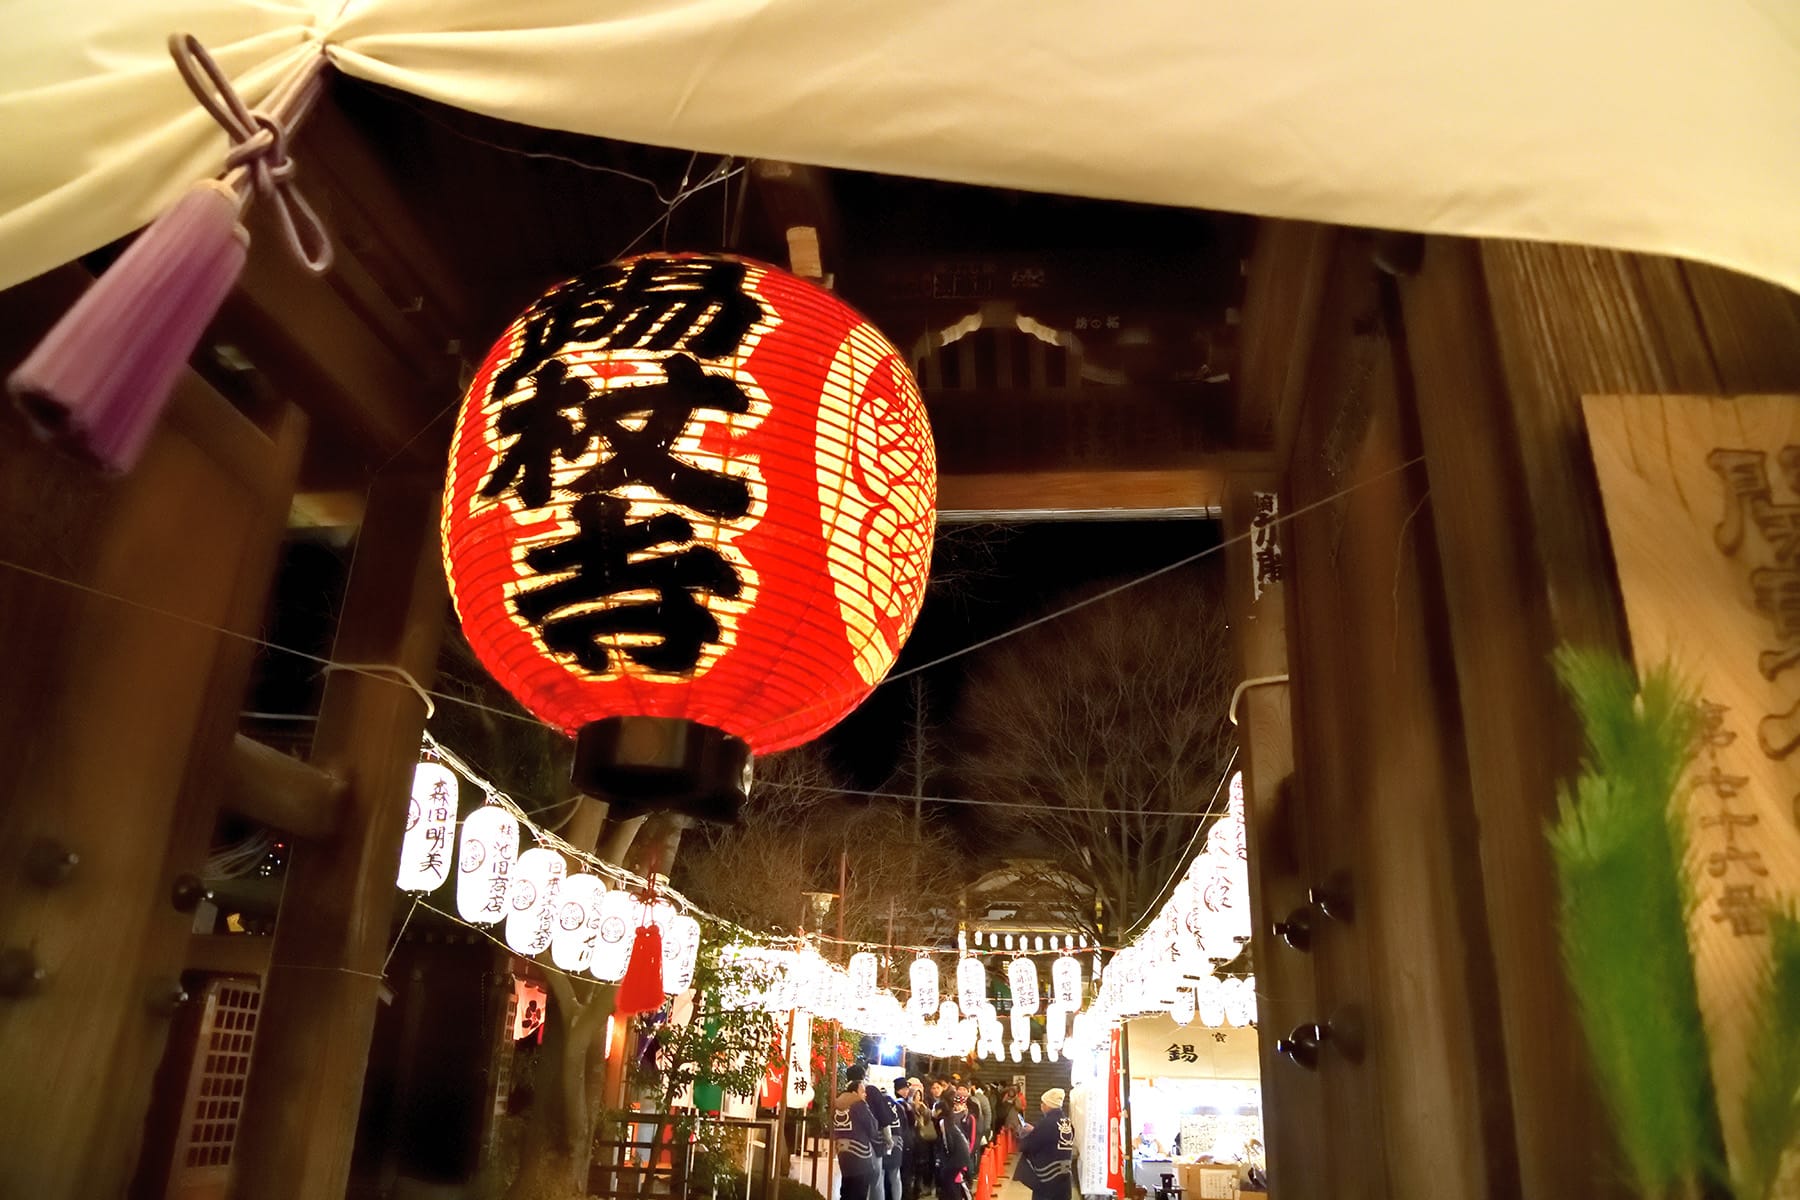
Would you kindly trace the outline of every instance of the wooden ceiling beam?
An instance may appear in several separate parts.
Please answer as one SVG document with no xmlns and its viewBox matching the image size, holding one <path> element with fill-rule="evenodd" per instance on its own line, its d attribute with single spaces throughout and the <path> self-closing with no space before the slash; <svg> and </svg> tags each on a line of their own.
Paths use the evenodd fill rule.
<svg viewBox="0 0 1800 1200">
<path fill-rule="evenodd" d="M 1159 468 L 1133 467 L 1049 469 L 1010 472 L 941 474 L 938 483 L 938 516 L 945 523 L 992 521 L 1097 519 L 1211 519 L 1219 517 L 1231 479 L 1268 470 L 1272 460 L 1266 455 L 1229 453 L 1201 456 L 1184 466 Z"/>
<path fill-rule="evenodd" d="M 1237 410 L 1232 441 L 1237 447 L 1276 450 L 1284 461 L 1291 445 L 1324 296 L 1328 271 L 1340 231 L 1335 227 L 1306 222 L 1269 219 L 1259 222 L 1248 266 L 1240 332 L 1237 377 Z"/>
</svg>

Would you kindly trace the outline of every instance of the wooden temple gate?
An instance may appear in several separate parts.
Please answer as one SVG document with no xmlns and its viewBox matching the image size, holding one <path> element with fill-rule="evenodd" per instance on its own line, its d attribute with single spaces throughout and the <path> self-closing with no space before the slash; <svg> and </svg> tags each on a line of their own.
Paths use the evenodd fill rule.
<svg viewBox="0 0 1800 1200">
<path fill-rule="evenodd" d="M 1239 703 L 1247 765 L 1268 1138 L 1280 1198 L 1622 1196 L 1557 955 L 1545 820 L 1578 747 L 1547 656 L 1563 640 L 1623 648 L 1625 628 L 1579 414 L 1583 395 L 1800 391 L 1800 312 L 1794 296 L 1719 270 L 1606 251 L 1441 239 L 1421 243 L 1283 222 L 1261 222 L 1250 266 L 1229 443 L 1173 455 L 1153 437 L 1125 438 L 1107 462 L 1076 465 L 968 451 L 1003 428 L 945 439 L 945 501 L 961 513 L 1223 511 L 1229 533 L 1250 533 L 1268 500 L 1304 516 L 1277 530 L 1281 571 L 1234 545 L 1229 570 L 1245 690 Z M 259 976 L 262 989 L 248 1086 L 237 1108 L 233 1195 L 265 1200 L 343 1196 L 393 908 L 401 794 L 426 714 L 422 699 L 393 675 L 333 671 L 308 767 L 237 738 L 239 712 L 284 530 L 331 508 L 359 537 L 332 658 L 400 670 L 428 687 L 447 610 L 436 550 L 437 455 L 420 436 L 457 396 L 463 351 L 484 333 L 467 296 L 366 144 L 329 108 L 310 126 L 302 155 L 339 242 L 339 265 L 324 282 L 300 278 L 260 235 L 244 282 L 216 326 L 209 369 L 190 373 L 137 471 L 109 480 L 57 458 L 0 413 L 0 740 L 9 769 L 0 776 L 0 1163 L 19 1196 L 113 1196 L 131 1188 L 155 1072 L 189 971 Z M 222 805 L 296 835 L 281 923 L 265 959 L 191 934 L 195 876 Z M 0 367 L 13 365 L 87 280 L 74 266 L 0 295 Z M 1326 1054 L 1314 1072 L 1275 1057 L 1275 1034 L 1326 1019 L 1365 1032 L 1360 1055 Z M 1336 897 L 1345 920 L 1315 922 L 1310 954 L 1278 941 L 1271 929 L 1311 895 Z M 280 384 L 231 391 L 234 353 Z"/>
</svg>

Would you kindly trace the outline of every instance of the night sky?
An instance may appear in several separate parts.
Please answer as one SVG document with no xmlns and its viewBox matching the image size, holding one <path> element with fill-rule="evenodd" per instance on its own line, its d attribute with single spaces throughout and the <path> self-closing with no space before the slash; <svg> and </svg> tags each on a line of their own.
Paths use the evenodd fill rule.
<svg viewBox="0 0 1800 1200">
<path fill-rule="evenodd" d="M 932 586 L 917 627 L 895 667 L 896 673 L 930 662 L 1037 617 L 1090 583 L 1123 581 L 1217 544 L 1221 536 L 1216 522 L 1166 520 L 1041 522 L 986 528 L 991 534 L 956 526 L 934 560 L 934 575 L 945 571 L 954 576 L 949 587 Z M 878 788 L 891 774 L 911 720 L 911 681 L 903 679 L 882 687 L 826 737 L 834 760 L 854 788 Z M 982 650 L 925 671 L 931 719 L 949 735 L 964 679 Z M 1144 588 L 1165 586 L 1162 581 L 1150 581 Z"/>
<path fill-rule="evenodd" d="M 1005 526 L 953 526 L 941 531 L 933 576 L 948 576 L 943 584 L 934 580 L 917 627 L 894 670 L 903 671 L 933 661 L 1038 616 L 1092 583 L 1123 581 L 1217 544 L 1221 535 L 1214 521 L 1039 522 Z M 349 548 L 316 539 L 291 543 L 282 563 L 266 637 L 275 643 L 327 657 L 350 555 Z M 824 739 L 848 786 L 871 790 L 887 783 L 906 738 L 912 714 L 911 682 L 902 679 L 879 689 Z M 288 655 L 264 653 L 247 707 L 254 712 L 315 713 L 325 683 L 317 664 Z M 930 719 L 953 745 L 953 721 L 965 678 L 982 650 L 925 671 Z M 259 725 L 258 736 L 309 733 L 305 725 Z M 1143 587 L 1153 589 L 1167 584 L 1154 580 Z"/>
</svg>

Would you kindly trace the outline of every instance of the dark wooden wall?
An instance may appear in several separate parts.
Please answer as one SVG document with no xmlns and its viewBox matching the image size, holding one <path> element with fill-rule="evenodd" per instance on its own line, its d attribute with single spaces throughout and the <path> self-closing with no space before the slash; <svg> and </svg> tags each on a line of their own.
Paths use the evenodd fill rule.
<svg viewBox="0 0 1800 1200">
<path fill-rule="evenodd" d="M 1360 1010 L 1367 1043 L 1360 1064 L 1328 1047 L 1316 1072 L 1270 1062 L 1266 1099 L 1277 1194 L 1282 1197 L 1621 1196 L 1624 1192 L 1560 964 L 1553 919 L 1555 892 L 1543 830 L 1578 753 L 1578 732 L 1548 665 L 1561 641 L 1626 647 L 1618 595 L 1578 404 L 1583 394 L 1770 391 L 1800 387 L 1800 301 L 1789 293 L 1713 268 L 1586 249 L 1429 239 L 1417 271 L 1392 278 L 1372 266 L 1373 239 L 1342 230 L 1328 246 L 1317 230 L 1274 223 L 1253 261 L 1244 350 L 1257 427 L 1274 432 L 1288 510 L 1318 503 L 1284 531 L 1293 776 L 1252 781 L 1252 793 L 1286 797 L 1264 813 L 1265 837 L 1287 850 L 1261 866 L 1256 951 L 1269 1041 L 1307 1004 L 1317 1019 Z M 1278 943 L 1267 930 L 1307 885 L 1346 871 L 1357 912 L 1349 925 L 1324 924 L 1308 957 Z M 1302 363 L 1256 372 L 1260 342 L 1286 331 Z"/>
</svg>

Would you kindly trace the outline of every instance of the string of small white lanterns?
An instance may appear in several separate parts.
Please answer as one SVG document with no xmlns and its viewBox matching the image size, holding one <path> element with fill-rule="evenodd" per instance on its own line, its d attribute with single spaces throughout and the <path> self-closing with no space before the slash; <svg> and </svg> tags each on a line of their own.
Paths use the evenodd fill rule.
<svg viewBox="0 0 1800 1200">
<path fill-rule="evenodd" d="M 700 947 L 701 927 L 679 895 L 655 896 L 651 882 L 591 857 L 534 825 L 518 805 L 427 734 L 424 761 L 416 768 L 397 885 L 420 894 L 437 890 L 455 867 L 457 915 L 472 926 L 498 926 L 508 947 L 526 958 L 548 954 L 555 969 L 617 983 L 627 972 L 638 926 L 653 923 L 662 935 L 664 994 L 675 995 L 691 986 Z M 812 1018 L 835 1019 L 852 1031 L 902 1040 L 922 1053 L 963 1056 L 980 1050 L 992 1058 L 1055 1055 L 1068 1040 L 1063 1021 L 1081 1008 L 1082 982 L 1074 935 L 1050 935 L 1047 948 L 1062 951 L 1052 967 L 1053 1001 L 1044 1008 L 1047 1036 L 1043 1049 L 1030 1040 L 1030 1018 L 1040 1006 L 1038 968 L 1029 958 L 1017 957 L 1008 972 L 1015 1013 L 1011 1047 L 994 1005 L 987 999 L 987 968 L 976 954 L 958 958 L 956 1000 L 941 1000 L 939 965 L 923 952 L 908 967 L 911 1001 L 904 1005 L 891 991 L 878 986 L 880 963 L 874 952 L 857 950 L 844 967 L 827 962 L 812 945 L 782 946 L 739 930 L 740 936 L 721 953 L 764 968 L 770 984 L 726 996 L 723 1005 L 797 1014 L 795 1043 Z M 459 822 L 455 818 L 458 774 L 480 788 L 488 799 Z M 1033 939 L 1021 934 L 1017 950 L 1028 954 Z M 530 832 L 538 844 L 521 850 L 523 833 Z M 1038 934 L 1034 945 L 1043 952 L 1046 938 Z"/>
<path fill-rule="evenodd" d="M 1219 978 L 1215 969 L 1237 957 L 1251 937 L 1243 779 L 1239 772 L 1230 778 L 1228 807 L 1209 831 L 1203 848 L 1171 891 L 1171 895 L 1137 939 L 1117 953 L 1103 970 L 1095 1009 L 1107 1024 L 1154 1012 L 1169 1012 L 1180 1025 L 1197 1021 L 1210 1027 L 1250 1025 L 1256 1016 L 1254 978 Z"/>
</svg>

